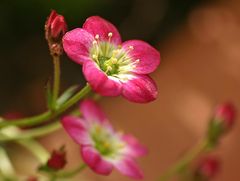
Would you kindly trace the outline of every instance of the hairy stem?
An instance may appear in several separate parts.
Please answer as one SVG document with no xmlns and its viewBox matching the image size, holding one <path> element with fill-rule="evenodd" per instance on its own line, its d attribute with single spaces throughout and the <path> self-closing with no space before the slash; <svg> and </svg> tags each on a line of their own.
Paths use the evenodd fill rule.
<svg viewBox="0 0 240 181">
<path fill-rule="evenodd" d="M 52 100 L 52 108 L 55 109 L 56 107 L 56 102 L 59 94 L 60 84 L 60 58 L 59 56 L 53 56 L 54 73 L 53 91 Z"/>
</svg>

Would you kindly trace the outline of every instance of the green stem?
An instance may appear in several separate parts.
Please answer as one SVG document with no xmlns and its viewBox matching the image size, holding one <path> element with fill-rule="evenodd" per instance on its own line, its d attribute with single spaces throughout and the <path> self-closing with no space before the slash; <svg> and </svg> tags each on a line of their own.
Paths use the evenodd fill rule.
<svg viewBox="0 0 240 181">
<path fill-rule="evenodd" d="M 62 128 L 60 123 L 58 122 L 60 121 L 56 121 L 40 127 L 39 127 L 26 130 L 21 130 L 23 131 L 18 132 L 15 134 L 10 134 L 6 135 L 0 134 L 0 142 L 13 141 L 25 139 L 41 137 L 42 136 L 49 134 Z M 74 110 L 69 114 L 76 116 L 81 116 L 81 111 L 80 113 L 78 108 Z M 96 100 L 96 101 L 100 99 L 100 96 L 93 95 L 93 99 Z"/>
<path fill-rule="evenodd" d="M 66 102 L 56 110 L 54 112 L 50 111 L 49 110 L 39 115 L 27 118 L 20 119 L 14 120 L 5 120 L 3 119 L 1 123 L 0 121 L 0 128 L 12 125 L 19 126 L 32 126 L 37 124 L 42 123 L 51 119 L 53 119 L 57 117 L 69 108 L 75 104 L 90 92 L 91 90 L 90 86 L 88 84 L 82 89 Z"/>
<path fill-rule="evenodd" d="M 60 58 L 59 56 L 53 56 L 54 73 L 53 91 L 52 100 L 52 108 L 54 108 L 55 110 L 56 106 L 56 102 L 59 94 L 60 84 Z"/>
<path fill-rule="evenodd" d="M 50 156 L 48 151 L 39 143 L 33 139 L 27 139 L 23 140 L 17 140 L 16 142 L 27 149 L 28 150 L 38 159 L 41 164 L 45 164 L 47 160 L 48 160 Z"/>
<path fill-rule="evenodd" d="M 29 129 L 30 130 L 25 130 L 21 132 L 16 135 L 5 137 L 1 135 L 0 138 L 0 142 L 10 141 L 26 139 L 32 138 L 39 137 L 43 136 L 58 130 L 61 128 L 61 124 L 58 122 L 54 122 L 49 124 L 48 125 L 37 128 Z"/>
<path fill-rule="evenodd" d="M 9 178 L 14 176 L 15 172 L 15 171 L 12 164 L 6 151 L 3 147 L 0 146 L 0 170 L 2 177 L 9 177 Z"/>
<path fill-rule="evenodd" d="M 81 164 L 80 166 L 70 171 L 66 171 L 58 172 L 56 175 L 57 178 L 69 178 L 74 176 L 85 169 L 87 166 L 86 164 Z"/>
<path fill-rule="evenodd" d="M 174 165 L 167 170 L 158 180 L 159 181 L 166 181 L 173 177 L 175 174 L 181 172 L 182 168 L 183 169 L 195 159 L 198 155 L 207 150 L 208 146 L 208 142 L 205 140 L 204 140 L 194 147 L 184 158 L 180 160 Z"/>
</svg>

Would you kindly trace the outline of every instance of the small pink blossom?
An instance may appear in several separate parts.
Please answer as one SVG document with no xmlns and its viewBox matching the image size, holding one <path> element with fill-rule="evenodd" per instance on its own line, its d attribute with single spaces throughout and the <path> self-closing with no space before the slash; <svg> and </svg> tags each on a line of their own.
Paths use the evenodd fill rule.
<svg viewBox="0 0 240 181">
<path fill-rule="evenodd" d="M 153 72 L 158 66 L 160 62 L 160 55 L 158 51 L 147 43 L 139 40 L 130 40 L 122 43 L 120 34 L 119 33 L 115 26 L 106 20 L 98 16 L 92 16 L 87 19 L 82 28 L 77 28 L 71 31 L 67 32 L 63 38 L 63 46 L 65 51 L 70 58 L 77 63 L 83 65 L 83 74 L 93 90 L 104 96 L 115 96 L 122 95 L 130 101 L 141 103 L 149 102 L 155 100 L 157 96 L 157 88 L 155 82 L 147 75 Z"/>
<path fill-rule="evenodd" d="M 143 174 L 135 161 L 136 158 L 145 155 L 147 152 L 146 148 L 139 143 L 136 138 L 131 135 L 118 132 L 115 131 L 100 108 L 96 104 L 94 101 L 86 100 L 81 103 L 80 108 L 83 118 L 72 116 L 67 116 L 62 119 L 62 124 L 68 134 L 72 137 L 75 142 L 81 146 L 81 154 L 84 161 L 92 170 L 99 174 L 108 175 L 112 172 L 113 168 L 115 168 L 125 175 L 137 179 L 143 178 Z"/>
</svg>

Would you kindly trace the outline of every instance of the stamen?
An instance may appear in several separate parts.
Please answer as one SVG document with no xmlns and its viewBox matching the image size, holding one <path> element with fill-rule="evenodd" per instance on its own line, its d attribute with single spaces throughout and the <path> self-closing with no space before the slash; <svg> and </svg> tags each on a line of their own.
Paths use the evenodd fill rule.
<svg viewBox="0 0 240 181">
<path fill-rule="evenodd" d="M 127 47 L 131 50 L 133 50 L 135 48 L 132 46 Z"/>
<path fill-rule="evenodd" d="M 98 40 L 100 36 L 98 35 L 100 34 L 96 34 L 95 37 L 96 40 Z"/>
<path fill-rule="evenodd" d="M 141 62 L 140 61 L 140 59 L 138 59 L 134 62 L 137 63 Z"/>
<path fill-rule="evenodd" d="M 111 60 L 112 58 L 112 64 L 116 64 L 118 62 L 117 58 L 112 57 Z"/>
<path fill-rule="evenodd" d="M 113 33 L 111 32 L 109 32 L 108 35 L 109 38 L 113 36 Z"/>
<path fill-rule="evenodd" d="M 108 55 L 109 51 L 109 47 L 111 40 L 111 36 L 112 38 L 113 34 L 114 33 L 110 32 L 108 34 L 109 39 L 108 37 L 108 43 L 106 44 L 105 55 Z"/>
<path fill-rule="evenodd" d="M 111 66 L 107 66 L 107 69 L 105 73 L 109 73 L 107 72 L 112 71 L 112 67 Z"/>
<path fill-rule="evenodd" d="M 93 59 L 97 60 L 98 58 L 99 57 L 95 54 L 92 55 Z"/>
</svg>

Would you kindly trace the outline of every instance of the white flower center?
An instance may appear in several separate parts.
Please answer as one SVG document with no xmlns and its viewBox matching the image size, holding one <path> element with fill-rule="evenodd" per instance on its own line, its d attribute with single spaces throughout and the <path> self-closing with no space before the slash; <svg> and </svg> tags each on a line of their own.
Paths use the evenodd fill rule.
<svg viewBox="0 0 240 181">
<path fill-rule="evenodd" d="M 93 41 L 93 45 L 90 51 L 90 55 L 93 60 L 98 64 L 99 68 L 103 71 L 109 76 L 115 77 L 122 80 L 127 79 L 127 75 L 131 74 L 131 71 L 135 68 L 137 63 L 141 60 L 138 60 L 140 59 L 133 61 L 133 59 L 129 54 L 129 52 L 133 50 L 135 48 L 133 46 L 129 46 L 127 50 L 122 48 L 121 46 L 118 46 L 110 42 L 113 35 L 110 31 L 107 36 L 109 37 L 108 41 L 99 41 L 99 37 L 100 38 L 98 34 L 95 36 L 95 40 Z"/>
<path fill-rule="evenodd" d="M 95 149 L 102 155 L 108 158 L 109 158 L 113 159 L 118 157 L 120 155 L 121 151 L 125 146 L 125 143 L 121 140 L 120 139 L 118 134 L 112 132 L 106 128 L 98 124 L 94 124 L 91 129 L 90 133 L 92 140 L 94 144 Z"/>
</svg>

